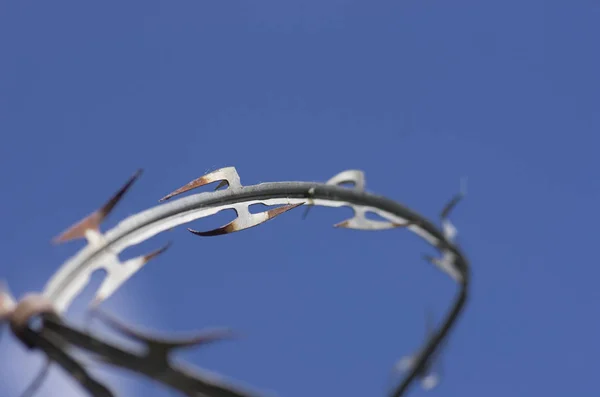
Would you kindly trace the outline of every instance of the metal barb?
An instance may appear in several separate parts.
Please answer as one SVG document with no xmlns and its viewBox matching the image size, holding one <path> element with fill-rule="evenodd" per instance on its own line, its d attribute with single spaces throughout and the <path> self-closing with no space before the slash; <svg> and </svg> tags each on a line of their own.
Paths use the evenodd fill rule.
<svg viewBox="0 0 600 397">
<path fill-rule="evenodd" d="M 106 298 L 156 253 L 135 258 L 122 263 L 117 256 L 127 247 L 137 244 L 159 233 L 227 209 L 234 209 L 238 216 L 233 222 L 209 232 L 193 232 L 200 235 L 215 235 L 233 232 L 255 226 L 299 205 L 353 208 L 355 212 L 372 211 L 391 223 L 365 219 L 363 221 L 380 222 L 391 227 L 407 227 L 438 251 L 440 258 L 426 258 L 456 279 L 460 289 L 445 319 L 417 355 L 412 358 L 412 368 L 394 390 L 390 397 L 401 397 L 425 369 L 449 336 L 467 301 L 470 283 L 469 262 L 453 239 L 447 228 L 449 214 L 460 198 L 455 197 L 442 211 L 442 228 L 438 227 L 424 217 L 399 203 L 364 191 L 364 173 L 356 170 L 347 170 L 331 178 L 328 183 L 300 182 L 272 182 L 242 187 L 234 167 L 228 167 L 215 171 L 181 188 L 161 200 L 165 200 L 212 181 L 220 182 L 216 189 L 227 186 L 227 192 L 198 194 L 149 209 L 139 214 L 132 215 L 104 234 L 100 233 L 98 226 L 122 195 L 117 194 L 114 202 L 98 210 L 101 219 L 92 220 L 96 228 L 84 228 L 80 235 L 88 239 L 89 244 L 76 255 L 64 263 L 46 285 L 43 295 L 52 301 L 57 313 L 63 313 L 88 281 L 91 272 L 99 268 L 106 268 L 108 275 L 98 294 Z M 25 345 L 40 348 L 53 362 L 57 362 L 77 379 L 85 379 L 84 369 L 68 369 L 74 365 L 66 353 L 67 343 L 96 354 L 95 360 L 125 368 L 144 375 L 190 396 L 220 397 L 245 395 L 215 378 L 181 368 L 174 362 L 164 360 L 174 343 L 178 346 L 192 346 L 191 338 L 177 341 L 158 340 L 158 344 L 145 342 L 149 351 L 140 356 L 65 325 L 56 316 L 57 320 L 45 320 L 42 324 L 43 336 L 36 340 L 33 323 L 28 322 L 25 326 L 27 332 L 33 332 L 32 339 L 20 339 Z M 249 205 L 258 202 L 270 206 L 284 206 L 257 214 L 250 214 Z M 9 299 L 0 294 L 0 311 L 13 322 L 16 314 L 7 309 Z M 336 225 L 340 227 L 354 226 L 355 218 Z M 93 393 L 88 379 L 83 386 Z M 83 220 L 65 233 L 82 226 Z M 338 186 L 346 183 L 353 183 L 354 187 Z M 41 318 L 50 318 L 47 314 L 42 313 Z"/>
<path fill-rule="evenodd" d="M 190 347 L 207 344 L 231 338 L 235 334 L 229 329 L 216 329 L 205 331 L 189 337 L 177 338 L 160 338 L 141 333 L 125 325 L 112 316 L 104 312 L 97 309 L 92 312 L 92 315 L 97 317 L 108 326 L 117 332 L 136 341 L 146 344 L 149 350 L 148 354 L 154 356 L 162 355 L 166 357 L 170 351 L 177 349 Z"/>
<path fill-rule="evenodd" d="M 180 392 L 184 395 L 191 396 L 216 397 L 256 397 L 260 395 L 238 387 L 217 375 L 203 371 L 194 371 L 187 367 L 183 367 L 170 360 L 168 356 L 170 349 L 156 345 L 146 344 L 148 350 L 144 353 L 140 354 L 131 350 L 103 340 L 86 332 L 82 332 L 57 319 L 48 318 L 45 323 L 43 335 L 60 335 L 61 339 L 73 346 L 93 354 L 95 363 L 106 364 L 125 369 L 145 376 L 155 381 Z M 77 377 L 73 371 L 61 364 L 73 377 Z M 89 387 L 88 391 L 93 392 Z"/>
<path fill-rule="evenodd" d="M 351 207 L 354 211 L 354 217 L 333 225 L 334 227 L 361 230 L 383 230 L 410 226 L 414 223 L 409 222 L 409 221 L 402 223 L 387 221 L 381 221 L 368 219 L 366 216 L 368 209 L 364 207 L 356 206 Z"/>
<path fill-rule="evenodd" d="M 235 189 L 242 187 L 239 176 L 236 169 L 233 167 L 226 167 L 214 171 L 196 179 L 179 188 L 160 199 L 159 202 L 162 202 L 168 200 L 173 197 L 191 190 L 208 184 L 213 182 L 220 181 L 220 182 L 215 189 L 216 190 L 223 186 L 228 186 L 228 188 Z"/>
<path fill-rule="evenodd" d="M 466 186 L 467 182 L 466 177 L 462 177 L 460 185 L 460 190 L 446 205 L 443 209 L 440 216 L 441 219 L 444 220 L 448 218 L 451 212 L 455 207 L 466 195 Z"/>
<path fill-rule="evenodd" d="M 152 259 L 163 253 L 168 249 L 169 249 L 173 242 L 169 241 L 163 247 L 156 250 L 144 256 L 143 257 L 146 263 L 150 261 Z"/>
<path fill-rule="evenodd" d="M 441 378 L 441 370 L 438 367 L 438 372 L 433 370 L 433 365 L 440 367 L 439 362 L 439 357 L 442 346 L 438 346 L 435 352 L 427 358 L 421 368 L 416 370 L 416 377 L 420 380 L 422 387 L 426 390 L 430 390 L 434 388 L 438 385 Z M 396 369 L 405 372 L 415 370 L 415 365 L 423 355 L 423 351 L 422 350 L 410 356 L 403 357 L 396 363 Z M 434 335 L 434 330 L 430 311 L 428 310 L 426 314 L 426 333 L 425 341 L 430 340 Z"/>
<path fill-rule="evenodd" d="M 26 328 L 27 337 L 35 348 L 43 351 L 51 362 L 55 362 L 59 365 L 76 381 L 94 397 L 114 397 L 114 394 L 105 386 L 94 378 L 81 363 L 71 356 L 67 351 L 66 345 L 67 341 L 63 339 L 62 334 L 46 329 L 46 324 L 40 331 L 36 331 Z M 61 320 L 56 316 L 44 316 L 44 324 L 51 322 L 61 323 Z"/>
<path fill-rule="evenodd" d="M 170 241 L 165 246 L 150 253 L 145 255 L 128 260 L 123 263 L 114 263 L 112 267 L 108 268 L 108 273 L 98 290 L 94 299 L 91 304 L 92 307 L 96 307 L 109 297 L 125 282 L 142 267 L 152 259 L 165 252 L 172 244 Z"/>
<path fill-rule="evenodd" d="M 355 186 L 353 188 L 359 191 L 365 191 L 366 182 L 364 172 L 360 170 L 346 170 L 337 174 L 328 180 L 325 184 L 332 185 L 340 185 L 346 183 L 351 183 Z"/>
<path fill-rule="evenodd" d="M 456 282 L 462 283 L 464 278 L 462 273 L 455 265 L 455 256 L 451 251 L 445 250 L 441 258 L 436 258 L 432 256 L 427 254 L 423 254 L 423 259 L 427 261 L 433 265 L 437 267 L 445 273 L 452 277 Z"/>
<path fill-rule="evenodd" d="M 99 209 L 92 213 L 73 225 L 52 240 L 55 243 L 60 243 L 79 238 L 86 238 L 86 231 L 91 230 L 99 231 L 99 227 L 103 220 L 107 217 L 124 195 L 130 188 L 134 182 L 138 179 L 142 172 L 140 168 L 125 184 L 122 188 L 118 191 Z"/>
<path fill-rule="evenodd" d="M 446 204 L 441 213 L 440 217 L 443 221 L 444 220 L 448 218 L 451 212 L 460 201 L 464 198 L 464 194 L 461 192 L 456 195 Z"/>
<path fill-rule="evenodd" d="M 235 208 L 234 209 L 238 217 L 234 220 L 223 226 L 209 231 L 203 232 L 188 228 L 191 233 L 201 236 L 216 236 L 235 232 L 254 227 L 299 206 L 306 204 L 304 203 L 299 203 L 297 204 L 293 204 L 281 206 L 270 210 L 255 214 L 250 213 L 247 206 Z"/>
</svg>

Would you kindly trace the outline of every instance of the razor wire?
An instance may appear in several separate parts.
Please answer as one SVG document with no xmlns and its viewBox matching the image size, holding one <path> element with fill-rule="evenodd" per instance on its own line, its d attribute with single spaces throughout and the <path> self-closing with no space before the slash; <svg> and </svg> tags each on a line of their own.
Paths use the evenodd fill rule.
<svg viewBox="0 0 600 397">
<path fill-rule="evenodd" d="M 214 171 L 194 180 L 162 198 L 159 205 L 125 218 L 110 230 L 102 233 L 99 226 L 142 173 L 140 169 L 100 208 L 69 228 L 53 240 L 58 243 L 83 238 L 88 243 L 61 266 L 48 281 L 41 293 L 29 294 L 16 301 L 5 286 L 0 292 L 0 321 L 9 323 L 13 333 L 27 348 L 41 350 L 47 358 L 46 364 L 27 392 L 32 394 L 45 376 L 50 363 L 57 363 L 94 397 L 113 397 L 112 392 L 88 372 L 85 365 L 70 353 L 75 348 L 90 354 L 92 361 L 139 373 L 187 396 L 222 397 L 251 397 L 263 395 L 214 373 L 177 364 L 169 359 L 173 350 L 189 348 L 227 338 L 231 334 L 228 329 L 208 330 L 189 338 L 172 339 L 146 335 L 129 327 L 98 309 L 98 305 L 109 297 L 149 261 L 166 250 L 168 245 L 146 255 L 123 261 L 119 260 L 119 254 L 127 248 L 141 243 L 164 231 L 232 208 L 238 216 L 226 225 L 209 231 L 187 230 L 198 236 L 217 236 L 255 227 L 299 206 L 306 206 L 306 212 L 313 206 L 336 207 L 350 207 L 355 214 L 334 227 L 373 231 L 400 228 L 414 232 L 438 251 L 439 257 L 423 256 L 458 284 L 459 290 L 441 326 L 430 331 L 424 346 L 414 354 L 400 359 L 397 365 L 407 373 L 390 393 L 390 397 L 402 397 L 414 381 L 420 380 L 424 388 L 429 389 L 436 385 L 439 377 L 432 368 L 467 302 L 470 276 L 469 263 L 455 240 L 457 230 L 448 218 L 452 210 L 464 195 L 463 189 L 441 210 L 439 226 L 398 202 L 366 191 L 365 174 L 359 170 L 345 170 L 324 183 L 310 182 L 272 182 L 243 186 L 235 167 L 226 167 Z M 98 317 L 116 332 L 144 344 L 147 348 L 141 354 L 124 347 L 104 340 L 93 332 L 69 325 L 63 315 L 89 282 L 92 273 L 103 268 L 106 274 L 90 305 L 90 313 Z M 172 200 L 175 196 L 218 181 L 215 191 L 203 192 Z M 274 208 L 258 213 L 251 213 L 249 207 L 259 203 Z M 377 215 L 383 220 L 367 219 L 369 213 Z"/>
</svg>

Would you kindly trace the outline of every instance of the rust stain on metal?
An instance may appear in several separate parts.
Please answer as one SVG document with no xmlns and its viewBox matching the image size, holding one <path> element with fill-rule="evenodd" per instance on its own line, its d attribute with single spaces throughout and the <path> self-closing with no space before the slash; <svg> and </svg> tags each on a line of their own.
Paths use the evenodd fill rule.
<svg viewBox="0 0 600 397">
<path fill-rule="evenodd" d="M 125 184 L 122 188 L 113 195 L 101 208 L 87 216 L 83 219 L 70 227 L 62 233 L 53 239 L 53 243 L 60 243 L 79 238 L 85 238 L 85 232 L 88 230 L 99 230 L 99 227 L 103 220 L 107 217 L 124 195 L 130 188 L 134 182 L 138 179 L 142 172 L 140 168 Z"/>
<path fill-rule="evenodd" d="M 349 226 L 350 222 L 350 220 L 347 220 L 334 224 L 334 227 L 343 228 L 347 228 Z"/>
<path fill-rule="evenodd" d="M 269 220 L 283 213 L 302 205 L 304 205 L 304 203 L 299 203 L 297 204 L 293 204 L 281 206 L 273 209 L 269 210 L 266 211 L 267 215 L 267 220 Z"/>
<path fill-rule="evenodd" d="M 205 185 L 215 181 L 210 179 L 203 176 L 192 181 L 178 189 L 170 193 L 159 200 L 159 202 L 165 201 L 175 196 Z M 217 188 L 221 187 L 223 182 L 228 183 L 224 180 Z"/>
<path fill-rule="evenodd" d="M 257 214 L 250 214 L 243 217 L 239 217 L 225 225 L 209 231 L 203 232 L 188 228 L 188 231 L 196 235 L 203 236 L 216 236 L 235 232 L 254 227 L 299 206 L 306 204 L 304 203 L 298 203 L 296 204 L 285 205 Z"/>
<path fill-rule="evenodd" d="M 238 230 L 242 230 L 238 224 L 237 225 L 237 220 L 235 220 L 223 226 L 209 231 L 203 232 L 189 228 L 187 229 L 192 233 L 199 236 L 214 236 L 232 233 Z"/>
<path fill-rule="evenodd" d="M 145 263 L 146 263 L 155 257 L 165 252 L 172 244 L 172 242 L 168 242 L 166 245 L 161 248 L 154 251 L 144 256 L 144 259 Z"/>
</svg>

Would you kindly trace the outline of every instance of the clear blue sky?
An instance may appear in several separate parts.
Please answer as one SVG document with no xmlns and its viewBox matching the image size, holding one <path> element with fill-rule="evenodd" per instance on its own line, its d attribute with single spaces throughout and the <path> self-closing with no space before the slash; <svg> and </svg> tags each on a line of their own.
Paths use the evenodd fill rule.
<svg viewBox="0 0 600 397">
<path fill-rule="evenodd" d="M 111 227 L 121 218 L 156 204 L 158 198 L 203 173 L 224 166 L 236 166 L 244 184 L 284 180 L 324 181 L 343 169 L 358 168 L 366 171 L 367 189 L 400 201 L 428 217 L 436 218 L 444 203 L 459 189 L 460 177 L 468 176 L 468 196 L 453 215 L 461 244 L 473 264 L 472 298 L 442 357 L 445 377 L 430 396 L 597 396 L 596 376 L 600 366 L 599 271 L 595 246 L 598 238 L 600 91 L 600 4 L 596 1 L 283 1 L 101 1 L 1 1 L 0 5 L 0 237 L 2 252 L 0 273 L 16 296 L 42 288 L 47 278 L 82 245 L 81 241 L 54 247 L 50 238 L 100 205 L 140 166 L 146 171 L 105 225 Z M 385 396 L 390 369 L 396 359 L 413 352 L 423 341 L 426 309 L 441 318 L 456 290 L 451 281 L 419 258 L 428 246 L 406 231 L 361 232 L 331 227 L 351 214 L 350 210 L 315 208 L 304 222 L 298 209 L 257 228 L 229 236 L 198 238 L 181 227 L 131 250 L 131 254 L 147 252 L 173 239 L 171 250 L 135 276 L 103 306 L 117 316 L 160 331 L 189 331 L 211 326 L 231 326 L 244 337 L 181 355 L 185 360 L 281 396 Z M 16 397 L 34 373 L 41 360 L 4 338 L 0 345 L 0 396 Z M 142 378 L 111 378 L 129 397 L 172 395 Z M 57 371 L 39 396 L 50 396 L 57 387 L 79 391 Z M 74 321 L 102 279 L 97 275 L 73 310 Z M 224 214 L 188 225 L 200 229 L 219 225 L 231 218 Z M 410 396 L 424 396 L 416 386 Z"/>
</svg>

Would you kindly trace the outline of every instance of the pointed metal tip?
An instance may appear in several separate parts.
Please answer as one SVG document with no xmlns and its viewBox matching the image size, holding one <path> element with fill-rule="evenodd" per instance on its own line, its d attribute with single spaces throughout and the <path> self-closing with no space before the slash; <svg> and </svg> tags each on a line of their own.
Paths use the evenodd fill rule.
<svg viewBox="0 0 600 397">
<path fill-rule="evenodd" d="M 226 180 L 222 180 L 215 188 L 214 190 L 216 191 L 222 187 L 225 186 L 229 186 L 229 182 Z"/>
<path fill-rule="evenodd" d="M 189 228 L 186 230 L 196 235 L 206 237 L 227 234 L 251 228 L 268 221 L 288 211 L 305 204 L 305 202 L 300 203 L 285 205 L 266 211 L 262 212 L 259 214 L 253 214 L 247 215 L 245 219 L 241 220 L 239 217 L 225 225 L 218 228 L 203 232 Z"/>
<path fill-rule="evenodd" d="M 187 228 L 188 231 L 195 235 L 206 237 L 207 236 L 214 236 L 226 234 L 233 232 L 235 230 L 231 230 L 231 223 L 228 224 L 223 226 L 215 229 L 204 232 L 190 228 Z"/>
<path fill-rule="evenodd" d="M 168 200 L 173 197 L 184 193 L 188 191 L 205 185 L 213 181 L 209 180 L 204 176 L 202 176 L 173 191 L 160 199 L 159 202 L 162 202 Z"/>
<path fill-rule="evenodd" d="M 241 188 L 241 184 L 236 169 L 233 167 L 225 167 L 214 171 L 197 178 L 160 199 L 159 202 L 167 200 L 175 196 L 216 181 L 221 181 L 215 189 L 216 190 L 226 185 L 230 188 Z"/>
<path fill-rule="evenodd" d="M 284 205 L 267 211 L 268 217 L 268 219 L 271 219 L 279 215 L 298 207 L 303 205 L 307 203 L 303 202 L 300 202 L 302 203 Z"/>
<path fill-rule="evenodd" d="M 90 316 L 98 318 L 101 321 L 107 326 L 116 332 L 120 333 L 122 335 L 139 341 L 146 342 L 146 338 L 139 333 L 128 327 L 124 324 L 111 315 L 96 307 L 94 310 L 90 310 Z"/>
<path fill-rule="evenodd" d="M 62 243 L 68 241 L 80 238 L 84 238 L 87 230 L 99 230 L 99 227 L 103 220 L 107 217 L 124 195 L 128 191 L 132 185 L 139 177 L 143 171 L 142 169 L 138 169 L 120 189 L 99 209 L 84 218 L 67 229 L 52 240 L 54 244 Z"/>
<path fill-rule="evenodd" d="M 447 219 L 451 212 L 460 201 L 464 198 L 464 194 L 461 192 L 455 195 L 446 205 L 443 209 L 440 215 L 441 220 L 442 219 Z"/>
<path fill-rule="evenodd" d="M 118 202 L 122 199 L 124 195 L 131 187 L 136 180 L 142 175 L 143 169 L 139 168 L 129 179 L 107 202 L 103 207 L 99 210 L 103 220 L 114 208 Z"/>
<path fill-rule="evenodd" d="M 333 227 L 338 228 L 348 228 L 350 221 L 351 220 L 346 220 L 337 223 L 333 225 Z"/>
<path fill-rule="evenodd" d="M 228 328 L 224 328 L 220 329 L 217 329 L 202 331 L 193 336 L 174 339 L 164 339 L 161 341 L 163 345 L 169 349 L 184 348 L 195 347 L 193 346 L 204 345 L 216 342 L 234 339 L 240 337 L 237 333 Z"/>
<path fill-rule="evenodd" d="M 144 261 L 147 262 L 159 255 L 165 252 L 172 244 L 172 242 L 170 241 L 161 248 L 158 249 L 144 256 Z"/>
</svg>

